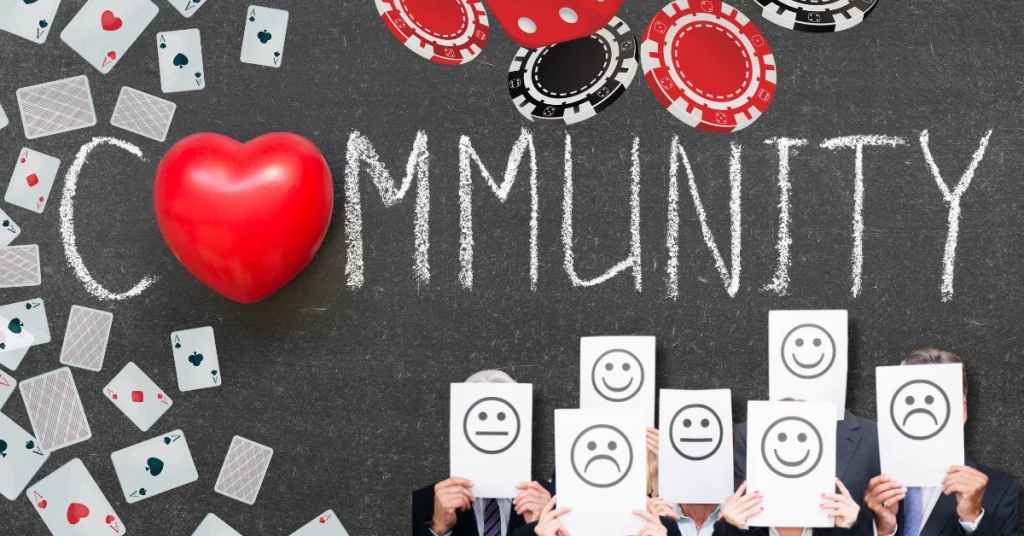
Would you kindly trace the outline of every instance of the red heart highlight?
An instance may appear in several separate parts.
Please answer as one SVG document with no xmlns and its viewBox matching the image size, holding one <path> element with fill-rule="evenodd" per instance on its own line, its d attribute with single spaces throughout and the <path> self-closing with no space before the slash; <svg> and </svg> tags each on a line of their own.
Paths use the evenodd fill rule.
<svg viewBox="0 0 1024 536">
<path fill-rule="evenodd" d="M 86 505 L 79 503 L 71 503 L 68 508 L 66 516 L 69 524 L 74 525 L 78 524 L 82 519 L 87 518 L 90 512 L 89 509 Z"/>
</svg>

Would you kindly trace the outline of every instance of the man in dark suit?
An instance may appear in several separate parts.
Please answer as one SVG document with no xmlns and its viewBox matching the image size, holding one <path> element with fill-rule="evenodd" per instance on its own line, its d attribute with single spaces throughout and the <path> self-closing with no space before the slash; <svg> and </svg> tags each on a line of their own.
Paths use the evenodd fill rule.
<svg viewBox="0 0 1024 536">
<path fill-rule="evenodd" d="M 1004 472 L 982 466 L 967 457 L 965 465 L 950 467 L 941 487 L 923 488 L 917 487 L 906 488 L 887 475 L 881 475 L 871 480 L 865 495 L 865 502 L 873 517 L 877 536 L 949 536 L 970 535 L 975 536 L 1018 535 L 1018 490 L 1016 478 Z M 902 365 L 963 363 L 961 359 L 953 353 L 932 348 L 915 350 Z M 967 421 L 967 377 L 964 368 L 963 389 L 964 396 L 963 421 Z"/>
<path fill-rule="evenodd" d="M 857 523 L 850 529 L 830 529 L 835 534 L 872 536 L 871 516 L 863 501 L 863 492 L 867 489 L 869 481 L 881 473 L 879 455 L 877 426 L 875 422 L 855 415 L 847 411 L 843 420 L 837 422 L 836 451 L 836 475 L 843 483 L 861 508 Z M 734 464 L 735 482 L 737 489 L 746 479 L 747 428 L 745 423 L 737 426 L 734 454 Z"/>
</svg>

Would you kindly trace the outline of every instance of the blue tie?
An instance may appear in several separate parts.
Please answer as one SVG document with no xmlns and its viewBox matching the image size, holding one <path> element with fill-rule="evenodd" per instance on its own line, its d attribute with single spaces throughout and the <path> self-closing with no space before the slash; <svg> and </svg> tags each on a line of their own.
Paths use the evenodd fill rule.
<svg viewBox="0 0 1024 536">
<path fill-rule="evenodd" d="M 919 536 L 924 522 L 924 509 L 922 488 L 918 487 L 908 487 L 907 495 L 904 501 L 905 513 L 905 525 L 904 534 L 907 536 Z"/>
<path fill-rule="evenodd" d="M 501 532 L 501 525 L 500 512 L 497 499 L 482 499 L 488 502 L 485 506 L 484 525 L 484 534 L 481 536 L 500 536 Z"/>
</svg>

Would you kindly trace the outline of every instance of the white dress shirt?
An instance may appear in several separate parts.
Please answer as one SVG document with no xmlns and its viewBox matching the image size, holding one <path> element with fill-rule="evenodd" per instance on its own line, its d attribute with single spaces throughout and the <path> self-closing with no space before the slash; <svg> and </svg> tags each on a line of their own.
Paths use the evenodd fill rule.
<svg viewBox="0 0 1024 536">
<path fill-rule="evenodd" d="M 924 507 L 922 530 L 927 522 L 934 508 L 942 494 L 942 487 L 922 487 L 922 503 Z M 970 535 L 976 530 L 985 513 L 983 509 L 981 514 L 973 523 L 959 520 L 960 525 L 966 534 Z M 874 536 L 878 536 L 877 525 L 874 525 Z M 897 530 L 894 530 L 889 536 L 895 536 Z"/>
<path fill-rule="evenodd" d="M 680 505 L 676 504 L 673 511 L 681 518 L 676 522 L 682 536 L 712 536 L 715 524 L 719 519 L 721 513 L 719 505 L 708 517 L 702 526 L 698 529 L 694 520 L 686 516 L 683 512 Z"/>
<path fill-rule="evenodd" d="M 500 520 L 501 536 L 508 536 L 508 529 L 511 512 L 511 499 L 479 499 L 473 502 L 473 509 L 479 536 L 484 536 L 485 522 L 485 501 L 496 500 L 499 508 Z M 452 530 L 442 535 L 437 535 L 431 528 L 430 532 L 436 536 L 451 536 Z"/>
</svg>

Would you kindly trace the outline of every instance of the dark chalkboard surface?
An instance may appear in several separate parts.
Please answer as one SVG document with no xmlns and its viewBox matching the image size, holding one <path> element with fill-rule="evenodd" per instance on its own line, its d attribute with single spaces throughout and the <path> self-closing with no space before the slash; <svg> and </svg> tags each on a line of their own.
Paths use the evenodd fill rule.
<svg viewBox="0 0 1024 536">
<path fill-rule="evenodd" d="M 621 99 L 596 118 L 565 129 L 527 125 L 511 104 L 505 85 L 515 47 L 497 27 L 483 56 L 462 68 L 433 65 L 410 52 L 387 31 L 371 1 L 271 1 L 291 13 L 284 66 L 274 70 L 238 62 L 247 2 L 215 0 L 186 20 L 165 0 L 157 0 L 161 13 L 109 75 L 100 75 L 58 38 L 82 0 L 64 0 L 45 45 L 0 34 L 0 102 L 13 122 L 0 132 L 5 170 L 23 145 L 62 159 L 55 197 L 78 148 L 96 136 L 112 136 L 140 146 L 144 162 L 108 145 L 93 152 L 80 177 L 74 204 L 78 250 L 94 278 L 107 289 L 122 293 L 148 274 L 158 281 L 138 297 L 111 303 L 89 294 L 65 260 L 57 198 L 41 216 L 3 205 L 24 228 L 19 244 L 39 243 L 44 269 L 42 287 L 2 291 L 3 303 L 40 296 L 46 300 L 54 342 L 31 350 L 14 377 L 24 379 L 56 368 L 68 312 L 74 303 L 114 312 L 114 325 L 102 372 L 73 369 L 95 437 L 54 454 L 41 476 L 80 456 L 134 534 L 189 535 L 210 511 L 246 535 L 288 534 L 331 507 L 353 535 L 398 535 L 409 531 L 409 492 L 448 475 L 447 385 L 483 368 L 499 368 L 536 387 L 535 475 L 548 476 L 553 462 L 553 409 L 576 405 L 579 336 L 606 334 L 648 334 L 658 336 L 658 387 L 733 388 L 736 419 L 745 419 L 745 400 L 767 397 L 767 313 L 780 308 L 846 308 L 851 316 L 850 410 L 874 417 L 874 366 L 896 363 L 914 347 L 935 344 L 965 357 L 971 386 L 967 450 L 974 458 L 1024 477 L 1019 318 L 1024 314 L 1022 131 L 1019 125 L 1024 75 L 1020 59 L 1024 4 L 1009 2 L 882 1 L 867 22 L 841 34 L 799 34 L 763 21 L 751 1 L 735 2 L 767 35 L 779 68 L 779 92 L 765 117 L 736 135 L 709 135 L 683 125 L 662 109 L 639 76 Z M 326 156 L 335 178 L 335 217 L 320 254 L 297 279 L 266 301 L 244 307 L 217 296 L 187 273 L 164 246 L 151 212 L 152 179 L 159 159 L 175 140 L 197 131 L 214 131 L 244 140 L 278 129 L 313 139 Z M 429 262 L 427 283 L 414 266 L 415 185 L 395 206 L 386 208 L 365 169 L 360 174 L 365 283 L 357 289 L 348 285 L 344 184 L 347 142 L 355 130 L 368 139 L 399 182 L 418 131 L 427 135 L 429 154 Z M 472 210 L 475 245 L 471 291 L 460 283 L 459 140 L 466 135 L 496 182 L 501 180 L 510 149 L 526 125 L 537 146 L 538 236 L 537 290 L 531 290 L 529 177 L 525 167 L 502 204 L 474 168 Z M 670 146 L 676 136 L 691 160 L 708 223 L 730 274 L 729 153 L 732 142 L 742 147 L 741 269 L 738 291 L 731 298 L 704 240 L 685 173 L 679 174 L 678 297 L 669 297 L 667 241 Z M 123 503 L 109 453 L 178 427 L 187 433 L 201 478 L 196 483 L 131 506 Z M 17 115 L 16 88 L 82 74 L 88 74 L 100 123 L 93 128 L 26 142 Z M 631 270 L 592 287 L 574 286 L 565 269 L 562 229 L 565 133 L 571 133 L 574 159 L 573 254 L 578 277 L 592 280 L 630 252 L 630 159 L 634 135 L 639 138 L 641 291 Z M 225 383 L 220 388 L 178 393 L 168 340 L 170 331 L 205 325 L 214 325 Z M 208 86 L 201 92 L 161 95 L 155 45 L 158 30 L 201 29 Z M 140 433 L 100 392 L 127 362 L 137 362 L 176 402 L 150 433 Z M 276 449 L 258 502 L 251 507 L 214 493 L 214 482 L 231 439 L 236 433 Z M 124 85 L 174 100 L 179 106 L 167 143 L 154 142 L 108 125 L 117 96 Z M 943 302 L 943 261 L 950 212 L 919 144 L 926 128 L 935 162 L 952 191 L 988 130 L 992 139 L 961 201 L 952 298 Z M 859 296 L 851 295 L 855 197 L 854 150 L 820 148 L 824 140 L 849 134 L 902 137 L 907 145 L 863 150 L 863 276 Z M 778 136 L 808 140 L 791 154 L 790 282 L 785 297 L 764 289 L 776 275 L 780 196 L 778 149 L 764 141 Z M 0 501 L 0 526 L 6 534 L 41 534 L 46 530 L 27 500 Z M 662 2 L 629 0 L 620 15 L 639 35 Z M 17 395 L 2 410 L 26 428 L 30 423 Z"/>
</svg>

